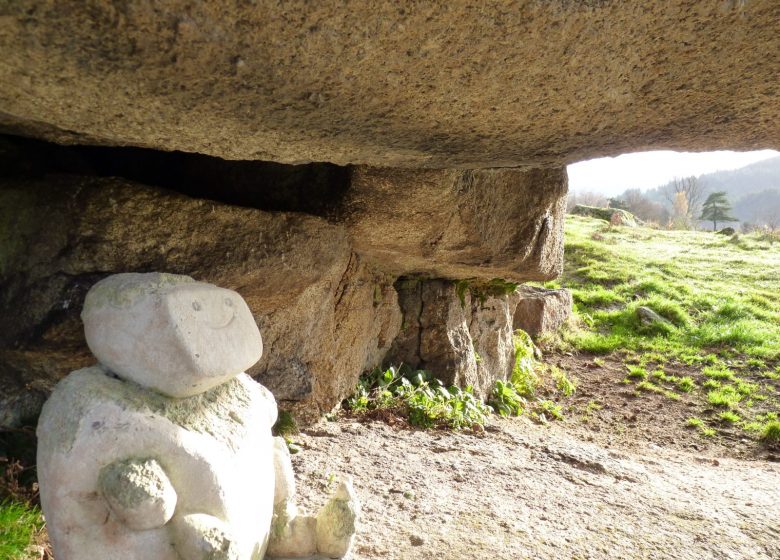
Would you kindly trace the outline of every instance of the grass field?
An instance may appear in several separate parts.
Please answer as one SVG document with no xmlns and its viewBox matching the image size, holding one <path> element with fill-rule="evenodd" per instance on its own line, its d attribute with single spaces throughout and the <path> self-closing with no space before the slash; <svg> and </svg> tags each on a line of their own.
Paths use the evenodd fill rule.
<svg viewBox="0 0 780 560">
<path fill-rule="evenodd" d="M 710 232 L 670 231 L 646 228 L 610 227 L 602 220 L 571 216 L 566 221 L 565 269 L 561 279 L 546 286 L 571 288 L 575 303 L 575 321 L 562 332 L 558 347 L 625 363 L 625 383 L 634 385 L 638 394 L 663 395 L 674 401 L 684 395 L 700 402 L 716 413 L 711 420 L 691 417 L 688 425 L 710 436 L 725 425 L 742 430 L 757 439 L 774 440 L 778 431 L 780 363 L 780 236 L 765 234 L 725 236 Z M 661 319 L 643 322 L 638 311 L 642 307 L 654 311 Z"/>
</svg>

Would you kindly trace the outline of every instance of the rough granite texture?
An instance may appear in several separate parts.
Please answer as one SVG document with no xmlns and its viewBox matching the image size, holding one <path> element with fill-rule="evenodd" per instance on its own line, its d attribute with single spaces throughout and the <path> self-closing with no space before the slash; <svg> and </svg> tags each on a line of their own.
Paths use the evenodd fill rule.
<svg viewBox="0 0 780 560">
<path fill-rule="evenodd" d="M 528 164 L 558 164 L 603 155 L 656 148 L 689 150 L 780 147 L 777 77 L 780 73 L 780 4 L 775 0 L 648 0 L 529 0 L 511 3 L 454 1 L 405 4 L 372 0 L 348 5 L 333 1 L 250 2 L 230 4 L 176 0 L 163 3 L 18 0 L 0 5 L 0 122 L 5 130 L 66 142 L 140 146 L 205 153 L 233 159 L 257 159 L 283 162 L 326 161 L 400 167 L 501 167 Z"/>
<path fill-rule="evenodd" d="M 479 277 L 490 279 L 498 277 L 510 280 L 548 280 L 560 274 L 563 260 L 563 228 L 568 180 L 565 169 L 513 169 L 400 171 L 396 169 L 358 167 L 353 172 L 342 215 L 358 252 L 385 269 L 397 273 L 420 273 L 434 277 L 456 279 Z"/>
<path fill-rule="evenodd" d="M 237 291 L 245 299 L 260 328 L 265 344 L 264 358 L 248 372 L 277 393 L 282 406 L 312 420 L 348 396 L 362 370 L 378 364 L 401 324 L 391 278 L 373 270 L 352 252 L 346 228 L 319 218 L 296 213 L 268 212 L 195 199 L 117 179 L 52 176 L 44 180 L 0 181 L 0 200 L 26 200 L 27 204 L 19 207 L 19 219 L 35 215 L 29 226 L 4 230 L 0 245 L 9 240 L 8 270 L 0 278 L 0 417 L 13 425 L 34 415 L 51 386 L 68 372 L 95 363 L 85 344 L 78 312 L 88 288 L 111 272 L 159 270 L 187 275 Z"/>
<path fill-rule="evenodd" d="M 488 398 L 496 380 L 506 380 L 511 374 L 515 359 L 512 319 L 517 297 L 514 293 L 490 296 L 481 295 L 468 289 L 461 290 L 451 281 L 406 279 L 396 283 L 403 317 L 403 325 L 386 358 L 387 363 L 398 365 L 402 363 L 429 371 L 446 385 L 471 386 L 478 398 Z"/>
</svg>

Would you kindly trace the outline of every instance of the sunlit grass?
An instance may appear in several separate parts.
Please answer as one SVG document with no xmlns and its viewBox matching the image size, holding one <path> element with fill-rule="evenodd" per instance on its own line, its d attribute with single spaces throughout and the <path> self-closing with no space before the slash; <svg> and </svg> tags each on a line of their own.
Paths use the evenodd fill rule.
<svg viewBox="0 0 780 560">
<path fill-rule="evenodd" d="M 566 224 L 566 256 L 565 273 L 559 284 L 572 290 L 576 310 L 585 328 L 569 330 L 566 339 L 577 348 L 591 353 L 604 354 L 617 350 L 658 351 L 671 356 L 701 352 L 717 352 L 725 348 L 755 359 L 776 360 L 780 357 L 780 244 L 763 241 L 757 236 L 741 236 L 738 244 L 708 232 L 651 230 L 644 228 L 614 228 L 606 231 L 604 221 L 569 215 Z M 635 311 L 640 306 L 650 308 L 666 321 L 643 325 Z"/>
<path fill-rule="evenodd" d="M 563 276 L 549 286 L 570 288 L 574 301 L 574 320 L 561 332 L 562 347 L 587 353 L 617 357 L 626 364 L 627 372 L 622 384 L 634 385 L 638 395 L 662 395 L 675 400 L 683 398 L 711 410 L 709 421 L 693 417 L 687 423 L 709 438 L 726 429 L 740 429 L 756 438 L 772 443 L 779 428 L 776 417 L 762 417 L 762 411 L 773 416 L 780 408 L 780 362 L 780 243 L 759 234 L 743 235 L 733 238 L 708 232 L 670 231 L 645 228 L 611 227 L 597 219 L 569 216 L 566 222 L 566 252 Z M 647 319 L 649 314 L 639 308 L 650 308 L 660 319 Z"/>
</svg>

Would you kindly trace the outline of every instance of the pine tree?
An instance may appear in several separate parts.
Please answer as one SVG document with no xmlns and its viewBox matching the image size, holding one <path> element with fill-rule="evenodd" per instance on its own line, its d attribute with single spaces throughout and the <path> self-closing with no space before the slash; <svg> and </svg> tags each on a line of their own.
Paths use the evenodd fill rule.
<svg viewBox="0 0 780 560">
<path fill-rule="evenodd" d="M 709 220 L 713 221 L 713 229 L 717 231 L 717 222 L 733 222 L 739 220 L 730 215 L 731 210 L 731 206 L 727 199 L 725 191 L 718 191 L 710 194 L 702 206 L 702 213 L 699 220 Z"/>
</svg>

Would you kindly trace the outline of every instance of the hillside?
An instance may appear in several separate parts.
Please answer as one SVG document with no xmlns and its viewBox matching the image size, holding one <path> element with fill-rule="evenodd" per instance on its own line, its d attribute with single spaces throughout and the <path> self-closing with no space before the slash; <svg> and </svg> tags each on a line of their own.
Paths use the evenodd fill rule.
<svg viewBox="0 0 780 560">
<path fill-rule="evenodd" d="M 768 225 L 773 228 L 780 226 L 780 155 L 738 169 L 714 172 L 697 177 L 707 193 L 724 190 L 733 207 L 733 214 L 740 222 L 758 225 Z M 649 199 L 664 204 L 668 204 L 663 192 L 667 185 L 646 192 Z"/>
</svg>

